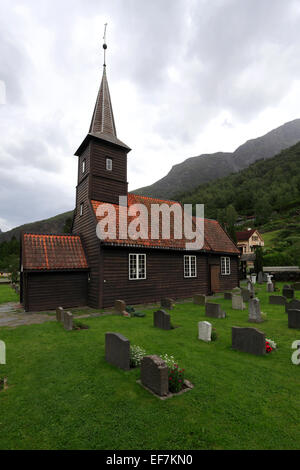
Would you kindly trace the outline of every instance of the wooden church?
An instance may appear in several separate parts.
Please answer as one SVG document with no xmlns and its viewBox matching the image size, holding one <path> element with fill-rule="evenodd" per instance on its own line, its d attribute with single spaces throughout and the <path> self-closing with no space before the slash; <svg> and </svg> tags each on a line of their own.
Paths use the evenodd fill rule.
<svg viewBox="0 0 300 470">
<path fill-rule="evenodd" d="M 238 259 L 240 251 L 222 228 L 217 221 L 204 219 L 204 242 L 201 250 L 186 250 L 186 238 L 176 239 L 171 226 L 171 235 L 169 239 L 162 238 L 160 230 L 157 240 L 147 237 L 134 240 L 122 237 L 118 232 L 114 238 L 99 239 L 96 232 L 97 223 L 102 219 L 98 215 L 100 205 L 111 203 L 119 213 L 119 196 L 126 196 L 128 208 L 136 204 L 143 204 L 149 208 L 153 204 L 166 204 L 170 207 L 177 202 L 160 200 L 128 193 L 127 170 L 127 158 L 130 148 L 117 137 L 116 129 L 106 73 L 106 66 L 104 61 L 103 75 L 92 118 L 89 132 L 75 153 L 78 158 L 78 177 L 76 191 L 76 203 L 71 234 L 48 234 L 22 233 L 21 242 L 21 301 L 26 311 L 40 311 L 54 309 L 58 306 L 68 308 L 87 305 L 94 308 L 111 307 L 116 299 L 123 299 L 128 305 L 158 301 L 165 296 L 176 299 L 190 297 L 196 293 L 206 294 L 232 289 L 238 285 Z M 149 231 L 152 222 L 149 218 Z"/>
</svg>

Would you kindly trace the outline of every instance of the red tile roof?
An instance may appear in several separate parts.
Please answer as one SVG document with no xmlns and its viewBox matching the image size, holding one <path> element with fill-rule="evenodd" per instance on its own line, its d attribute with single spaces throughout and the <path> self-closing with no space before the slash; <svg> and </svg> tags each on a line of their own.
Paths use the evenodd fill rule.
<svg viewBox="0 0 300 470">
<path fill-rule="evenodd" d="M 174 237 L 174 231 L 182 227 L 182 217 L 177 219 L 171 216 L 171 221 L 170 238 L 166 239 L 162 238 L 162 225 L 160 220 L 159 231 L 159 239 L 151 239 L 151 204 L 165 204 L 169 206 L 177 205 L 182 209 L 180 202 L 147 197 L 128 193 L 128 206 L 129 212 L 127 220 L 128 227 L 132 221 L 138 217 L 143 225 L 147 231 L 148 238 L 142 238 L 135 240 L 129 238 L 121 239 L 119 231 L 119 204 L 113 204 L 116 211 L 116 220 L 117 224 L 116 237 L 111 237 L 107 240 L 103 240 L 103 243 L 107 243 L 121 245 L 176 249 L 186 249 L 186 244 L 194 241 L 186 239 L 184 235 L 180 239 Z M 241 253 L 221 227 L 217 221 L 204 219 L 204 241 L 202 249 L 207 251 L 237 254 Z M 135 216 L 136 211 L 133 210 L 134 216 L 130 216 L 130 207 L 135 204 L 141 204 L 145 205 L 147 209 L 148 217 L 141 215 Z M 107 213 L 103 213 L 101 216 L 97 216 L 97 209 L 105 203 L 98 201 L 92 200 L 92 205 L 98 221 L 102 220 L 105 217 L 107 217 Z M 196 231 L 196 220 L 193 216 L 192 224 L 193 230 Z"/>
<path fill-rule="evenodd" d="M 87 269 L 88 265 L 81 241 L 80 236 L 76 235 L 50 235 L 24 233 L 22 237 L 22 250 L 23 266 L 24 270 L 56 270 L 63 269 L 67 270 L 78 269 Z"/>
<path fill-rule="evenodd" d="M 253 234 L 256 230 L 257 229 L 250 229 L 252 230 L 248 230 L 236 232 L 236 235 L 237 241 L 247 241 Z"/>
</svg>

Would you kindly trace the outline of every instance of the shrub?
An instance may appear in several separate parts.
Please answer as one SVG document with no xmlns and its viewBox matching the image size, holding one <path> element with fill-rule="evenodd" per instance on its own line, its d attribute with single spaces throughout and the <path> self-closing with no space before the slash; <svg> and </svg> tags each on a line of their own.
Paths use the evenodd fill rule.
<svg viewBox="0 0 300 470">
<path fill-rule="evenodd" d="M 166 354 L 162 356 L 161 356 L 164 361 L 168 367 L 169 392 L 174 393 L 178 393 L 183 388 L 184 382 L 184 369 L 180 369 L 173 356 L 169 356 Z"/>
<path fill-rule="evenodd" d="M 215 328 L 212 328 L 211 337 L 211 341 L 216 341 L 218 337 L 218 335 Z"/>
<path fill-rule="evenodd" d="M 130 366 L 133 367 L 139 367 L 141 363 L 142 358 L 145 356 L 146 356 L 146 351 L 142 348 L 136 345 L 132 345 L 131 347 L 130 345 Z"/>
</svg>

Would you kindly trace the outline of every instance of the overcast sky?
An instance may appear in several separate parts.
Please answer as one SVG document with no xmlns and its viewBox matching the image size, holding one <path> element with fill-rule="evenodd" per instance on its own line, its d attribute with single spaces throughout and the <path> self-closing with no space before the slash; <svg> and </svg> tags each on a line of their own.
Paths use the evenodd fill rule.
<svg viewBox="0 0 300 470">
<path fill-rule="evenodd" d="M 131 190 L 154 182 L 165 175 L 174 165 L 190 157 L 209 152 L 232 151 L 248 139 L 257 137 L 286 122 L 300 117 L 300 0 L 0 0 L 0 214 L 0 229 L 5 230 L 24 223 L 44 219 L 74 208 L 77 171 L 77 158 L 73 154 L 87 133 L 102 74 L 102 48 L 103 26 L 107 21 L 107 73 L 116 123 L 118 137 L 132 148 L 128 161 L 128 177 Z M 4 104 L 4 83 L 6 90 L 6 100 Z"/>
</svg>

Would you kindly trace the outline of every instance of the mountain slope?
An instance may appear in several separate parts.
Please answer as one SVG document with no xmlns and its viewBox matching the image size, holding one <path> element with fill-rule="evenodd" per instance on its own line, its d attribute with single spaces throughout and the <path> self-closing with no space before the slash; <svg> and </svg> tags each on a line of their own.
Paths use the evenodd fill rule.
<svg viewBox="0 0 300 470">
<path fill-rule="evenodd" d="M 73 211 L 70 211 L 45 220 L 35 222 L 26 224 L 15 228 L 9 231 L 0 233 L 0 243 L 6 241 L 10 241 L 14 235 L 18 241 L 21 232 L 24 231 L 42 233 L 62 233 L 66 222 L 68 218 L 73 217 Z"/>
<path fill-rule="evenodd" d="M 282 150 L 292 146 L 300 141 L 300 118 L 283 125 L 261 137 L 250 140 L 236 149 L 234 153 L 225 153 L 221 152 L 213 154 L 206 154 L 190 158 L 180 164 L 174 165 L 167 175 L 152 185 L 134 190 L 133 193 L 148 196 L 164 198 L 174 198 L 176 194 L 191 190 L 199 185 L 236 172 L 247 167 L 258 160 L 271 158 L 277 154 Z"/>
</svg>

